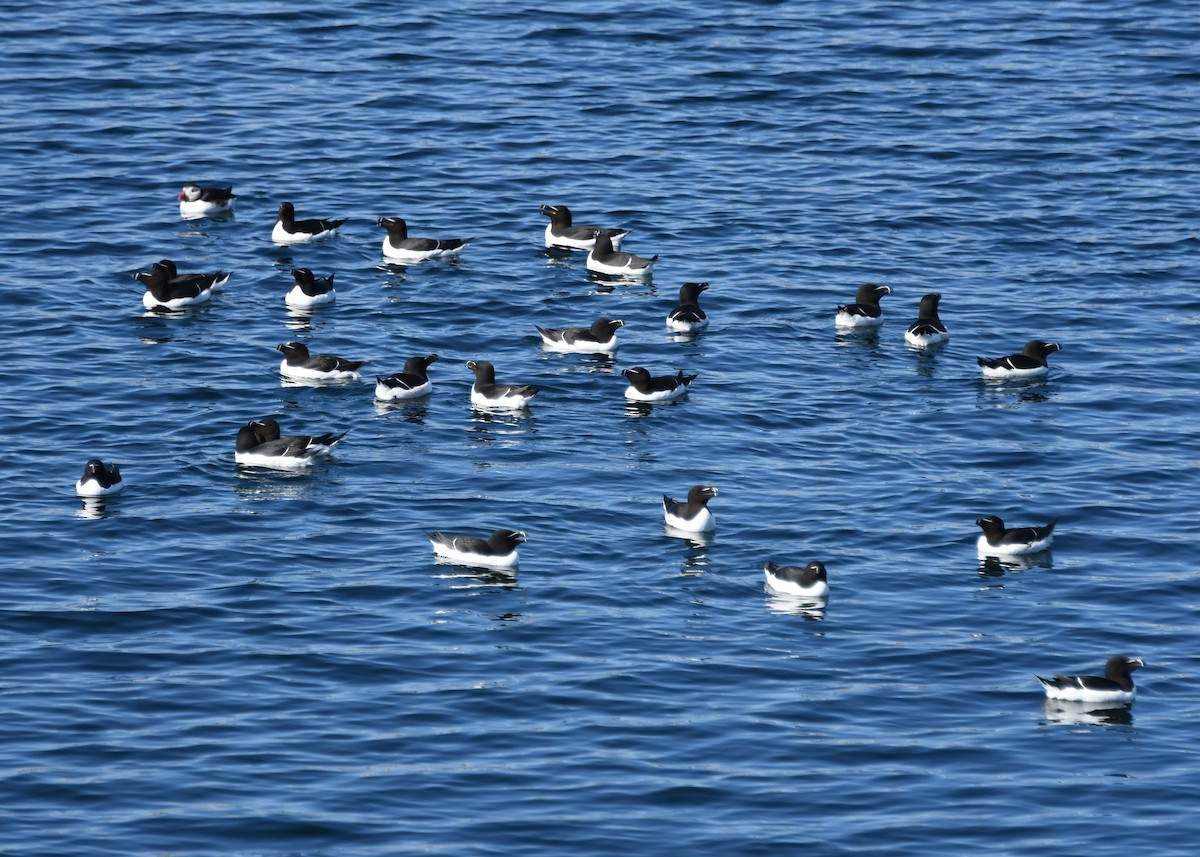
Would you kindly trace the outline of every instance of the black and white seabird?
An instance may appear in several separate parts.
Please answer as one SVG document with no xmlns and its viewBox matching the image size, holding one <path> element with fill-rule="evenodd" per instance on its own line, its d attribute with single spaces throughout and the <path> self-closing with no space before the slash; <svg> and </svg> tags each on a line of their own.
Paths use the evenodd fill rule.
<svg viewBox="0 0 1200 857">
<path fill-rule="evenodd" d="M 1135 688 L 1131 673 L 1145 666 L 1144 660 L 1115 654 L 1106 663 L 1103 677 L 1083 675 L 1077 676 L 1064 676 L 1056 674 L 1051 678 L 1036 676 L 1043 686 L 1048 699 L 1079 702 L 1118 704 L 1132 702 L 1135 696 Z"/>
<path fill-rule="evenodd" d="M 303 309 L 334 302 L 336 298 L 336 291 L 334 287 L 335 272 L 325 277 L 316 277 L 309 268 L 298 268 L 291 271 L 294 279 L 294 285 L 287 293 L 285 297 L 285 304 L 294 308 Z"/>
<path fill-rule="evenodd" d="M 153 267 L 162 268 L 166 274 L 168 284 L 173 287 L 192 284 L 215 291 L 221 290 L 231 277 L 231 272 L 219 271 L 210 274 L 200 273 L 188 273 L 180 274 L 174 261 L 170 259 L 162 259 L 155 263 Z"/>
<path fill-rule="evenodd" d="M 687 532 L 707 532 L 715 529 L 715 518 L 707 507 L 709 500 L 718 494 L 717 487 L 697 485 L 689 490 L 686 502 L 677 501 L 666 495 L 663 495 L 664 516 L 666 525 L 674 529 Z"/>
<path fill-rule="evenodd" d="M 221 188 L 204 188 L 195 184 L 190 184 L 183 187 L 177 196 L 181 216 L 187 219 L 192 219 L 226 213 L 232 210 L 232 202 L 236 197 L 231 187 Z"/>
<path fill-rule="evenodd" d="M 652 257 L 646 258 L 615 250 L 611 240 L 607 235 L 598 234 L 586 261 L 587 269 L 595 273 L 616 276 L 639 277 L 649 274 L 652 266 L 658 258 L 658 254 Z"/>
<path fill-rule="evenodd" d="M 919 305 L 918 318 L 907 329 L 905 335 L 906 342 L 917 347 L 927 347 L 941 344 L 949 341 L 949 335 L 947 329 L 940 319 L 938 313 L 938 307 L 941 294 L 927 294 L 922 297 Z"/>
<path fill-rule="evenodd" d="M 170 282 L 168 269 L 157 264 L 148 271 L 139 272 L 133 276 L 146 288 L 142 297 L 143 306 L 149 310 L 177 310 L 207 302 L 212 296 L 212 284 L 205 285 L 200 281 L 188 280 L 176 283 Z"/>
<path fill-rule="evenodd" d="M 793 566 L 780 566 L 766 560 L 763 565 L 766 582 L 772 589 L 785 594 L 817 599 L 824 598 L 829 594 L 826 568 L 821 562 L 813 561 L 803 567 Z"/>
<path fill-rule="evenodd" d="M 534 385 L 514 385 L 497 383 L 495 379 L 495 370 L 493 364 L 485 360 L 469 360 L 465 366 L 475 374 L 475 380 L 472 386 L 471 401 L 475 406 L 485 408 L 525 408 L 540 390 Z"/>
<path fill-rule="evenodd" d="M 1047 376 L 1049 369 L 1047 359 L 1048 355 L 1061 349 L 1061 344 L 1035 339 L 1026 343 L 1021 353 L 998 358 L 977 357 L 977 361 L 985 378 L 1000 379 L 1032 379 Z"/>
<path fill-rule="evenodd" d="M 709 321 L 704 311 L 699 305 L 699 295 L 710 287 L 707 282 L 686 282 L 680 287 L 679 296 L 679 304 L 667 315 L 666 324 L 668 330 L 679 333 L 694 333 L 708 327 Z"/>
<path fill-rule="evenodd" d="M 609 238 L 613 249 L 619 249 L 621 240 L 629 233 L 624 229 L 572 224 L 572 213 L 566 205 L 544 205 L 540 206 L 540 212 L 551 219 L 545 230 L 545 247 L 550 248 L 589 250 L 593 248 L 597 235 L 604 234 Z"/>
<path fill-rule="evenodd" d="M 375 397 L 382 401 L 398 401 L 419 398 L 429 394 L 432 390 L 432 385 L 427 373 L 428 366 L 439 358 L 436 353 L 423 356 L 410 357 L 405 363 L 402 371 L 385 377 L 376 377 Z"/>
<path fill-rule="evenodd" d="M 516 547 L 528 539 L 525 532 L 499 528 L 486 539 L 467 535 L 448 535 L 438 532 L 427 533 L 436 557 L 468 566 L 484 566 L 503 569 L 516 569 L 519 561 Z"/>
<path fill-rule="evenodd" d="M 387 236 L 383 239 L 382 248 L 383 255 L 388 259 L 404 263 L 413 263 L 433 259 L 458 256 L 475 237 L 440 239 L 408 237 L 407 223 L 400 217 L 383 217 L 378 220 L 378 225 L 387 230 Z"/>
<path fill-rule="evenodd" d="M 599 318 L 588 327 L 548 328 L 536 326 L 545 347 L 554 351 L 584 353 L 614 353 L 618 346 L 616 331 L 625 324 L 622 320 Z"/>
<path fill-rule="evenodd" d="M 334 445 L 344 437 L 346 433 L 330 433 L 314 436 L 282 436 L 277 421 L 271 418 L 250 421 L 241 428 L 237 436 L 235 450 L 235 461 L 240 465 L 292 469 L 310 467 L 315 456 L 328 454 Z"/>
<path fill-rule="evenodd" d="M 345 223 L 347 219 L 308 219 L 296 220 L 293 203 L 283 201 L 279 207 L 277 218 L 272 231 L 272 241 L 277 244 L 284 245 L 300 243 L 307 243 L 331 237 L 337 234 L 338 228 Z"/>
<path fill-rule="evenodd" d="M 276 349 L 285 355 L 280 365 L 281 374 L 294 378 L 317 380 L 354 380 L 360 377 L 358 370 L 370 361 L 364 360 L 348 360 L 328 354 L 310 355 L 308 347 L 304 343 L 292 341 L 278 345 Z"/>
<path fill-rule="evenodd" d="M 977 546 L 979 554 L 998 556 L 1029 554 L 1046 550 L 1051 546 L 1053 539 L 1053 531 L 1057 522 L 1057 517 L 1044 526 L 1037 526 L 1010 528 L 1005 527 L 1003 520 L 996 515 L 987 515 L 977 519 L 976 524 L 983 529 L 983 534 L 978 537 Z"/>
<path fill-rule="evenodd" d="M 645 367 L 634 367 L 622 371 L 622 375 L 628 380 L 629 384 L 625 392 L 625 397 L 630 400 L 644 402 L 660 402 L 669 401 L 683 396 L 688 390 L 689 386 L 699 375 L 685 375 L 681 370 L 672 376 L 652 376 Z"/>
<path fill-rule="evenodd" d="M 876 329 L 883 323 L 880 298 L 893 292 L 891 287 L 872 284 L 864 284 L 857 289 L 854 303 L 846 305 L 838 305 L 835 317 L 835 326 L 844 329 Z"/>
<path fill-rule="evenodd" d="M 100 459 L 94 458 L 87 461 L 82 476 L 76 483 L 75 488 L 78 495 L 84 497 L 98 497 L 116 494 L 124 488 L 124 484 L 118 465 L 114 463 L 106 464 Z"/>
</svg>

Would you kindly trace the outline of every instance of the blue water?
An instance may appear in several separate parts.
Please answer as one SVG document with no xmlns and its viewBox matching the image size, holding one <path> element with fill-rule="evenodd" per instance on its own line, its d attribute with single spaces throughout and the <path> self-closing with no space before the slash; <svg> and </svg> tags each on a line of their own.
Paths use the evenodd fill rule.
<svg viewBox="0 0 1200 857">
<path fill-rule="evenodd" d="M 1196 385 L 1199 20 L 1189 0 L 1050 2 L 443 3 L 27 3 L 5 20 L 0 66 L 0 338 L 5 487 L 0 652 L 0 854 L 988 854 L 1192 855 L 1197 834 L 1200 466 Z M 540 203 L 569 204 L 579 221 L 630 228 L 625 250 L 660 257 L 649 283 L 603 283 L 587 277 L 582 254 L 546 254 Z M 1132 708 L 1104 714 L 1046 709 L 1034 673 L 1093 672 L 1118 651 L 1146 659 Z M 238 426 L 269 414 L 290 433 L 349 432 L 332 457 L 304 475 L 237 468 L 232 454 Z M 167 256 L 186 271 L 234 270 L 228 287 L 206 306 L 174 316 L 145 314 L 133 273 Z M 515 580 L 434 562 L 425 530 L 484 533 L 503 525 L 528 532 Z M 978 560 L 974 519 L 990 512 L 1019 525 L 1061 518 L 1054 551 L 1020 567 Z M 274 345 L 291 339 L 372 364 L 361 383 L 284 386 Z M 404 216 L 414 235 L 477 237 L 458 263 L 383 265 L 378 216 Z M 625 320 L 616 360 L 543 353 L 533 326 L 586 325 L 601 314 Z M 476 414 L 468 404 L 468 358 L 494 361 L 501 379 L 543 387 L 528 414 Z M 974 357 L 1010 353 L 1035 336 L 1063 343 L 1043 383 L 985 384 Z M 659 498 L 714 483 L 717 533 L 704 545 L 664 534 Z M 826 563 L 833 594 L 822 610 L 765 591 L 762 560 Z M 699 374 L 686 400 L 644 411 L 625 407 L 623 367 Z M 373 379 L 432 351 L 434 395 L 416 406 L 376 406 Z M 832 315 L 864 281 L 892 285 L 878 336 L 839 336 Z M 279 201 L 307 216 L 350 218 L 338 239 L 283 249 L 268 240 Z M 709 331 L 691 339 L 668 336 L 663 320 L 684 280 L 708 280 Z M 236 188 L 235 215 L 225 220 L 182 221 L 174 196 L 189 181 Z M 907 347 L 902 334 L 924 293 L 939 292 L 951 342 L 931 354 Z M 338 303 L 303 317 L 282 303 L 299 265 L 337 275 Z M 117 499 L 85 505 L 72 487 L 91 456 L 119 462 L 129 485 Z"/>
</svg>

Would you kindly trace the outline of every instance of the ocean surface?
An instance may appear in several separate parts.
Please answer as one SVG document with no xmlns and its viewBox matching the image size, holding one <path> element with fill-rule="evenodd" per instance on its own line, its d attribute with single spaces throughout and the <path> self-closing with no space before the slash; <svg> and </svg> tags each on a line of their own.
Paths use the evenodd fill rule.
<svg viewBox="0 0 1200 857">
<path fill-rule="evenodd" d="M 1192 0 L 553 3 L 34 2 L 6 15 L 0 65 L 0 405 L 6 502 L 0 509 L 0 855 L 182 855 L 1194 855 L 1200 829 L 1200 429 L 1199 374 L 1200 17 Z M 589 277 L 584 254 L 545 250 L 543 203 L 569 205 L 578 222 L 629 228 L 623 250 L 660 258 L 644 283 Z M 268 415 L 293 434 L 348 433 L 331 456 L 304 473 L 238 467 L 233 452 L 239 426 Z M 1119 710 L 1048 706 L 1034 674 L 1095 673 L 1116 652 L 1143 658 L 1137 702 Z M 209 304 L 175 314 L 146 312 L 134 273 L 168 257 L 183 271 L 234 272 Z M 427 530 L 484 535 L 503 526 L 528 533 L 513 577 L 434 561 Z M 1018 526 L 1059 519 L 1053 551 L 1016 563 L 979 558 L 975 520 L 990 513 Z M 372 361 L 357 383 L 295 385 L 280 379 L 278 343 Z M 476 238 L 458 262 L 385 263 L 380 216 L 403 216 L 415 236 Z M 583 326 L 602 316 L 625 320 L 616 357 L 546 353 L 533 326 Z M 542 388 L 527 412 L 477 412 L 470 407 L 468 359 L 492 360 L 501 380 Z M 975 357 L 1010 354 L 1035 337 L 1062 343 L 1045 381 L 984 382 Z M 712 538 L 682 539 L 663 530 L 661 497 L 717 485 Z M 764 587 L 762 561 L 826 564 L 832 593 L 823 605 L 777 596 Z M 698 374 L 687 397 L 666 406 L 627 407 L 623 368 Z M 414 405 L 376 404 L 373 380 L 431 352 L 434 393 Z M 833 312 L 868 281 L 892 286 L 877 335 L 839 334 Z M 303 217 L 348 218 L 336 239 L 308 246 L 276 247 L 269 232 L 284 199 Z M 708 331 L 690 338 L 668 334 L 663 321 L 684 281 L 707 281 Z M 234 214 L 224 219 L 182 220 L 175 195 L 189 183 L 235 187 Z M 284 306 L 295 266 L 336 275 L 337 303 L 303 315 Z M 926 353 L 902 338 L 924 293 L 938 293 L 950 343 Z M 101 502 L 80 500 L 73 487 L 90 457 L 121 464 L 126 490 Z"/>
</svg>

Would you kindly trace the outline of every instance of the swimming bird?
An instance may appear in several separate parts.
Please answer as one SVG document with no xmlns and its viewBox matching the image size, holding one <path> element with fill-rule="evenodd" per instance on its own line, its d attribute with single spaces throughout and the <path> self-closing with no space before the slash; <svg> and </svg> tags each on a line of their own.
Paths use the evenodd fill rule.
<svg viewBox="0 0 1200 857">
<path fill-rule="evenodd" d="M 378 225 L 387 229 L 387 236 L 383 239 L 382 252 L 385 257 L 401 262 L 413 263 L 432 259 L 458 256 L 475 237 L 446 239 L 414 238 L 408 237 L 407 224 L 401 217 L 383 217 L 378 220 Z"/>
<path fill-rule="evenodd" d="M 183 187 L 178 195 L 180 214 L 186 219 L 196 219 L 202 217 L 225 213 L 232 210 L 232 201 L 237 197 L 232 191 L 232 187 L 220 188 L 203 188 L 195 184 L 190 184 Z"/>
<path fill-rule="evenodd" d="M 835 317 L 835 327 L 847 329 L 855 328 L 864 329 L 876 329 L 882 324 L 880 298 L 893 292 L 891 287 L 872 284 L 864 284 L 857 289 L 854 303 L 846 305 L 838 305 Z"/>
<path fill-rule="evenodd" d="M 278 345 L 276 349 L 285 355 L 280 365 L 281 374 L 295 378 L 323 380 L 354 380 L 360 378 L 358 370 L 370 361 L 364 360 L 348 360 L 328 354 L 310 355 L 308 347 L 304 343 L 292 341 Z"/>
<path fill-rule="evenodd" d="M 543 345 L 550 350 L 562 352 L 593 353 L 611 353 L 616 351 L 618 346 L 616 331 L 625 324 L 622 320 L 599 318 L 589 327 L 571 327 L 558 329 L 535 326 L 541 336 Z"/>
<path fill-rule="evenodd" d="M 998 358 L 977 357 L 977 361 L 985 378 L 1022 379 L 1030 379 L 1043 377 L 1048 374 L 1049 368 L 1047 358 L 1049 354 L 1061 350 L 1061 345 L 1057 343 L 1048 343 L 1038 338 L 1026 343 L 1021 353 Z"/>
<path fill-rule="evenodd" d="M 133 276 L 146 287 L 142 299 L 145 308 L 151 310 L 166 309 L 175 310 L 207 302 L 211 297 L 212 285 L 204 285 L 198 281 L 188 281 L 177 283 L 171 283 L 168 276 L 168 270 L 155 264 L 149 271 L 139 272 Z"/>
<path fill-rule="evenodd" d="M 764 561 L 763 566 L 766 582 L 772 589 L 786 594 L 811 598 L 825 598 L 829 593 L 826 567 L 820 562 L 814 561 L 809 563 L 803 568 L 795 566 L 779 566 L 769 561 Z"/>
<path fill-rule="evenodd" d="M 977 519 L 976 524 L 983 529 L 983 534 L 977 538 L 978 553 L 990 555 L 1018 555 L 1044 551 L 1051 546 L 1053 539 L 1053 531 L 1057 522 L 1057 517 L 1044 526 L 1009 528 L 1005 527 L 1003 520 L 996 515 L 987 515 Z"/>
<path fill-rule="evenodd" d="M 666 495 L 663 495 L 664 516 L 666 525 L 680 531 L 691 532 L 706 532 L 715 529 L 715 518 L 707 506 L 708 501 L 719 493 L 716 487 L 697 485 L 690 489 L 685 502 L 677 501 Z"/>
<path fill-rule="evenodd" d="M 515 569 L 518 565 L 519 559 L 516 547 L 527 540 L 526 532 L 507 529 L 497 529 L 487 539 L 466 535 L 447 535 L 434 531 L 426 534 L 432 545 L 435 556 L 461 564 L 472 566 L 484 566 L 506 569 Z"/>
<path fill-rule="evenodd" d="M 336 298 L 336 291 L 334 287 L 335 272 L 325 277 L 317 278 L 309 268 L 298 268 L 291 271 L 295 284 L 287 293 L 285 297 L 285 303 L 289 306 L 301 309 L 334 302 Z"/>
<path fill-rule="evenodd" d="M 331 237 L 337 234 L 338 228 L 345 223 L 347 219 L 308 219 L 296 220 L 294 206 L 289 202 L 282 202 L 279 207 L 277 218 L 272 231 L 272 241 L 277 244 L 284 245 L 299 243 L 307 243 Z"/>
<path fill-rule="evenodd" d="M 679 305 L 669 313 L 666 319 L 666 325 L 669 330 L 680 333 L 693 333 L 702 330 L 708 326 L 709 321 L 705 313 L 699 306 L 699 295 L 709 287 L 708 282 L 686 282 L 679 289 Z"/>
<path fill-rule="evenodd" d="M 1064 676 L 1056 674 L 1051 678 L 1036 676 L 1043 685 L 1047 698 L 1068 701 L 1118 704 L 1132 702 L 1135 696 L 1135 688 L 1131 673 L 1145 666 L 1144 660 L 1114 654 L 1106 663 L 1103 677 L 1085 675 L 1075 676 Z"/>
<path fill-rule="evenodd" d="M 405 363 L 402 371 L 385 377 L 376 377 L 375 398 L 384 401 L 394 401 L 418 398 L 429 394 L 432 390 L 432 385 L 427 373 L 428 366 L 439 359 L 437 353 L 424 356 L 411 357 Z"/>
<path fill-rule="evenodd" d="M 586 266 L 589 271 L 608 275 L 641 277 L 650 273 L 651 267 L 658 258 L 658 254 L 649 258 L 645 258 L 615 250 L 611 240 L 607 235 L 598 234 L 586 261 Z"/>
<path fill-rule="evenodd" d="M 84 497 L 97 497 L 115 494 L 121 491 L 125 487 L 118 465 L 114 463 L 106 464 L 100 459 L 93 458 L 87 461 L 82 476 L 76 483 L 75 488 L 78 495 Z"/>
<path fill-rule="evenodd" d="M 311 466 L 315 456 L 328 454 L 346 433 L 330 433 L 314 436 L 302 435 L 282 436 L 278 422 L 272 418 L 249 421 L 238 432 L 235 448 L 235 461 L 240 465 L 295 469 Z"/>
<path fill-rule="evenodd" d="M 511 385 L 496 382 L 494 365 L 487 360 L 470 360 L 464 365 L 475 374 L 475 380 L 472 386 L 471 402 L 478 407 L 489 408 L 525 408 L 540 390 L 534 385 Z"/>
<path fill-rule="evenodd" d="M 675 376 L 653 376 L 643 367 L 635 367 L 621 371 L 623 375 L 630 383 L 625 392 L 625 397 L 631 400 L 645 402 L 662 402 L 679 398 L 687 392 L 690 384 L 698 375 L 685 375 L 680 369 Z"/>
<path fill-rule="evenodd" d="M 558 206 L 545 204 L 540 207 L 541 214 L 550 217 L 550 222 L 545 229 L 545 247 L 555 248 L 589 250 L 593 248 L 597 235 L 604 234 L 609 238 L 613 249 L 619 249 L 621 239 L 628 235 L 628 229 L 599 227 L 584 225 L 573 225 L 571 212 L 566 205 Z"/>
<path fill-rule="evenodd" d="M 944 343 L 948 341 L 949 335 L 945 326 L 940 320 L 938 313 L 938 306 L 941 294 L 928 294 L 922 297 L 919 306 L 918 318 L 906 329 L 905 340 L 910 344 L 917 347 L 927 347 Z"/>
<path fill-rule="evenodd" d="M 207 288 L 214 291 L 221 290 L 231 276 L 231 272 L 217 271 L 211 274 L 193 273 L 179 274 L 175 262 L 170 259 L 162 259 L 155 263 L 153 267 L 160 268 L 166 273 L 168 285 L 174 287 L 194 284 L 202 288 Z"/>
</svg>

